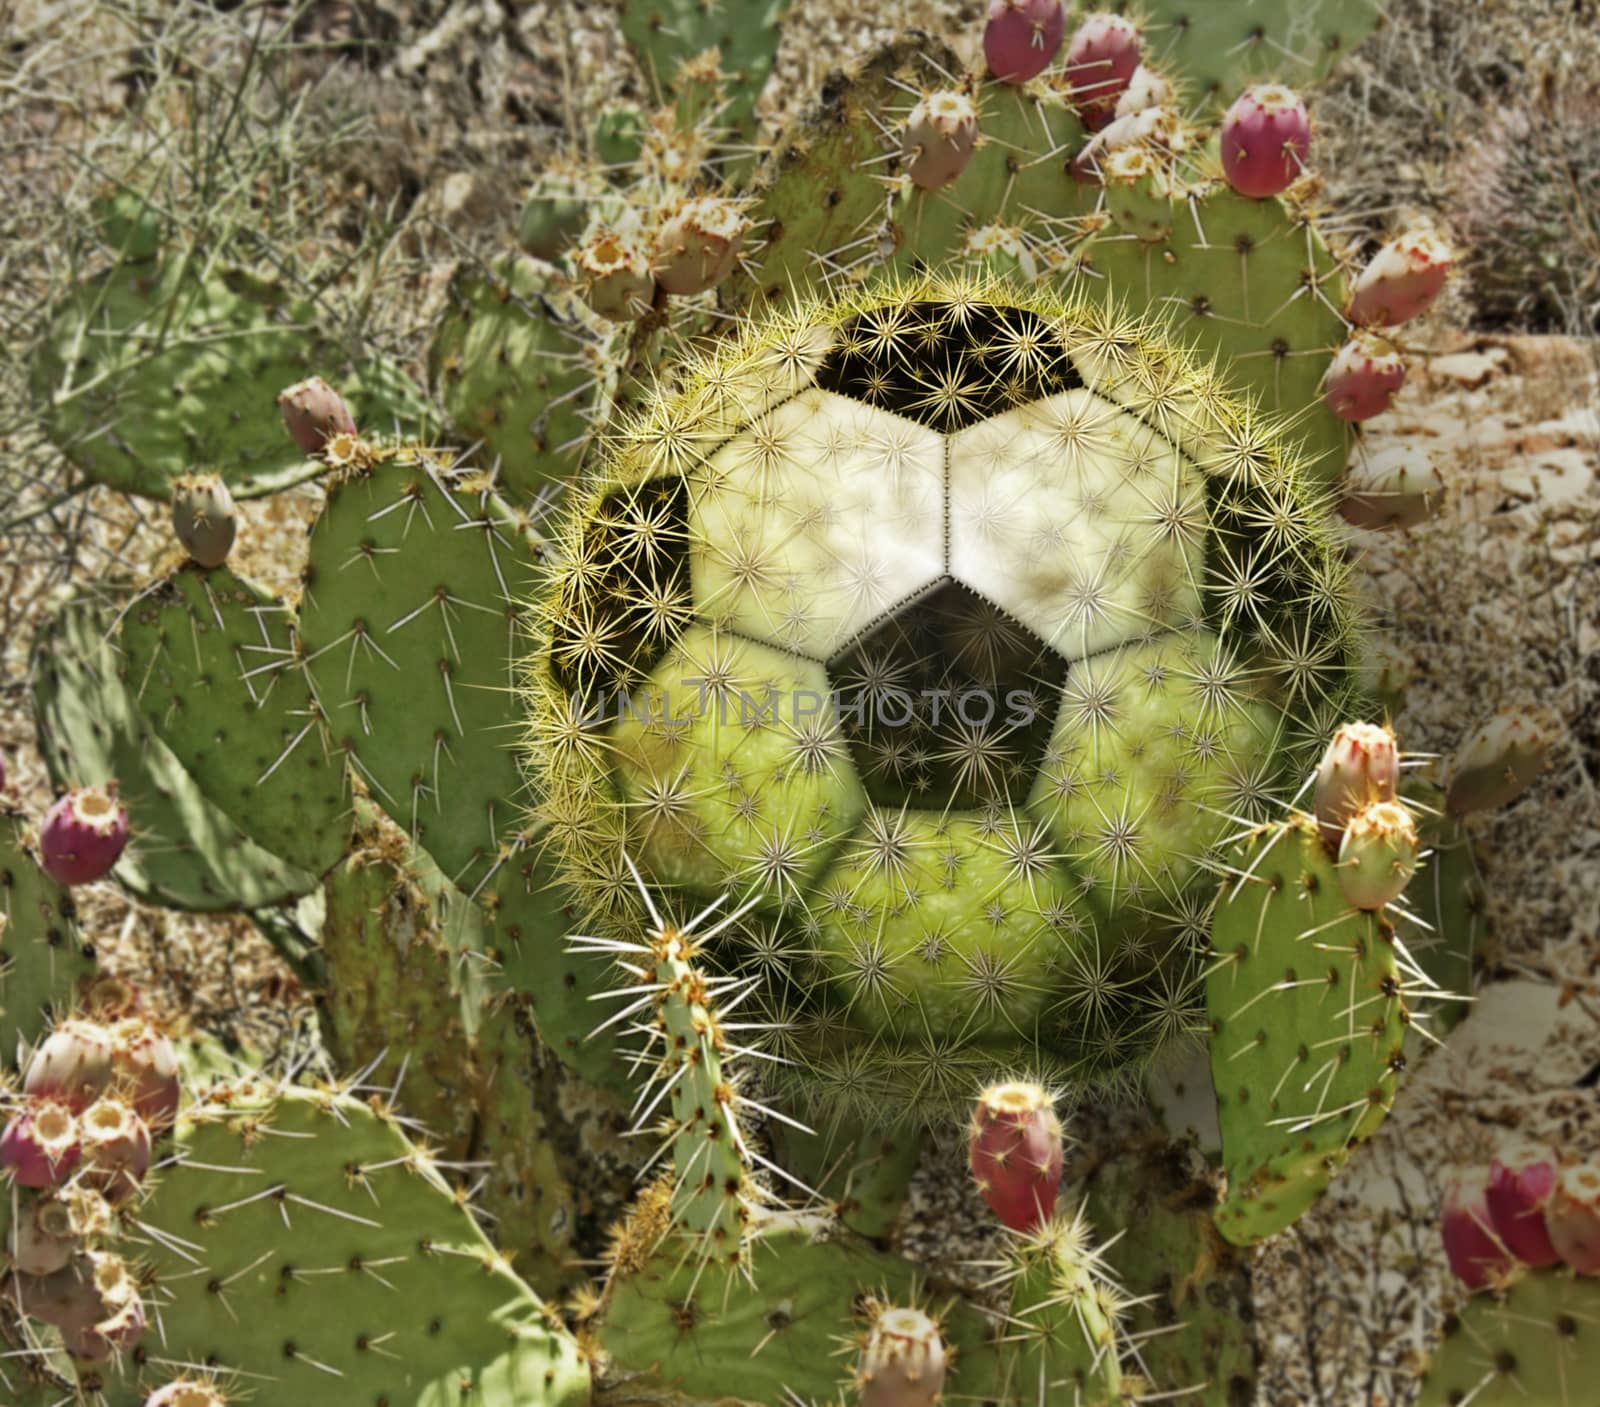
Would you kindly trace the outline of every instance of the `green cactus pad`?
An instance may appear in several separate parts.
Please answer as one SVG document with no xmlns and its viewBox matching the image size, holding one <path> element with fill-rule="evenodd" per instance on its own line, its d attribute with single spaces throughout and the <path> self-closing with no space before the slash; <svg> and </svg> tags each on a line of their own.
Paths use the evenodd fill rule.
<svg viewBox="0 0 1600 1407">
<path fill-rule="evenodd" d="M 1221 1239 L 1210 1213 L 1217 1199 L 1215 1174 L 1189 1143 L 1164 1141 L 1156 1131 L 1142 1131 L 1093 1167 L 1086 1206 L 1096 1226 L 1117 1233 L 1103 1251 L 1108 1265 L 1137 1298 L 1128 1308 L 1124 1327 L 1133 1346 L 1127 1371 L 1143 1380 L 1147 1397 L 1155 1401 L 1165 1392 L 1198 1407 L 1231 1407 L 1254 1400 L 1257 1360 L 1249 1258 Z"/>
<path fill-rule="evenodd" d="M 453 471 L 423 451 L 404 450 L 333 485 L 311 535 L 299 620 L 301 650 L 335 745 L 346 752 L 378 803 L 438 861 L 450 881 L 475 898 L 521 819 L 523 786 L 514 747 L 519 720 L 513 667 L 523 623 L 517 597 L 526 590 L 538 549 L 525 524 L 482 488 L 483 478 Z"/>
<path fill-rule="evenodd" d="M 1491 959 L 1492 942 L 1485 886 L 1465 823 L 1444 814 L 1442 789 L 1432 786 L 1407 786 L 1408 799 L 1420 808 L 1419 837 L 1430 853 L 1424 869 L 1406 891 L 1406 904 L 1417 921 L 1400 923 L 1399 934 L 1411 959 L 1439 992 L 1435 999 L 1419 992 L 1418 1013 L 1433 1035 L 1444 1036 L 1469 1013 L 1472 1004 L 1462 998 L 1475 990 L 1483 968 Z"/>
<path fill-rule="evenodd" d="M 464 266 L 450 286 L 449 311 L 439 325 L 429 352 L 430 375 L 461 437 L 481 442 L 474 459 L 497 474 L 497 489 L 508 501 L 522 506 L 576 472 L 586 447 L 597 431 L 612 384 L 610 344 L 614 334 L 592 316 L 555 269 L 525 256 L 508 256 L 487 270 Z"/>
<path fill-rule="evenodd" d="M 34 708 L 40 750 L 54 785 L 61 788 L 118 781 L 120 798 L 129 813 L 132 840 L 113 871 L 118 882 L 144 901 L 192 911 L 252 908 L 280 903 L 314 890 L 317 878 L 257 845 L 205 795 L 169 747 L 152 730 L 128 692 L 122 662 L 109 641 L 116 631 L 116 603 L 77 594 L 61 603 L 36 631 L 32 661 Z"/>
<path fill-rule="evenodd" d="M 1144 59 L 1181 84 L 1190 100 L 1203 97 L 1223 109 L 1252 82 L 1278 82 L 1304 91 L 1359 45 L 1381 19 L 1384 0 L 1275 0 L 1271 5 L 1250 0 L 1117 0 L 1108 9 L 1131 12 L 1140 23 Z"/>
<path fill-rule="evenodd" d="M 296 665 L 292 610 L 282 601 L 224 567 L 209 571 L 187 564 L 137 598 L 123 614 L 120 636 L 128 688 L 154 733 L 163 740 L 210 799 L 258 844 L 298 868 L 320 875 L 338 862 L 350 830 L 351 808 L 341 754 L 330 746 L 320 714 Z"/>
<path fill-rule="evenodd" d="M 73 1005 L 81 982 L 98 971 L 94 951 L 78 929 L 72 895 L 40 869 L 31 848 L 32 838 L 21 814 L 0 807 L 0 960 L 0 1070 L 9 1065 L 21 1046 L 34 1044 L 62 1012 Z"/>
<path fill-rule="evenodd" d="M 1444 1340 L 1423 1374 L 1417 1407 L 1574 1407 L 1592 1401 L 1600 1365 L 1600 1280 L 1559 1269 L 1524 1273 L 1501 1294 L 1475 1293 L 1458 1312 L 1446 1318 Z"/>
<path fill-rule="evenodd" d="M 769 1133 L 778 1162 L 828 1202 L 838 1220 L 856 1234 L 871 1239 L 886 1237 L 903 1209 L 911 1181 L 928 1141 L 915 1129 L 886 1130 L 840 1119 L 811 1132 L 774 1124 Z"/>
<path fill-rule="evenodd" d="M 579 1407 L 589 1402 L 589 1376 L 575 1344 L 490 1245 L 424 1152 L 408 1143 L 395 1122 L 361 1099 L 293 1088 L 275 1089 L 247 1083 L 218 1088 L 179 1121 L 174 1159 L 138 1212 L 149 1265 L 146 1298 L 161 1329 L 122 1378 L 107 1371 L 102 1386 L 108 1407 L 135 1407 L 179 1365 L 204 1365 L 222 1381 L 243 1381 L 306 1407 Z"/>
<path fill-rule="evenodd" d="M 1299 817 L 1255 831 L 1228 861 L 1242 876 L 1223 893 L 1212 920 L 1213 967 L 1206 986 L 1212 1032 L 1211 1056 L 1229 1191 L 1215 1218 L 1224 1237 L 1238 1245 L 1249 1244 L 1284 1228 L 1318 1199 L 1356 1145 L 1376 1131 L 1392 1104 L 1404 1060 L 1403 1049 L 1409 1017 L 1390 919 L 1351 908 L 1342 893 L 1336 869 L 1311 818 Z"/>
<path fill-rule="evenodd" d="M 574 508 L 553 578 L 539 598 L 542 649 L 530 679 L 530 757 L 564 880 L 606 935 L 638 933 L 622 855 L 687 912 L 730 891 L 752 905 L 705 957 L 716 971 L 759 978 L 752 1000 L 773 1028 L 762 1039 L 791 1062 L 771 1078 L 831 1116 L 927 1118 L 963 1107 L 979 1084 L 1025 1065 L 1068 1083 L 1124 1076 L 1198 1019 L 1195 921 L 1215 884 L 1203 861 L 1232 815 L 1265 815 L 1271 797 L 1297 782 L 1327 715 L 1345 706 L 1351 627 L 1319 495 L 1264 422 L 1138 324 L 1011 286 L 930 280 L 787 311 L 699 365 L 620 440 L 614 463 Z"/>
<path fill-rule="evenodd" d="M 205 262 L 198 250 L 159 261 L 116 265 L 73 288 L 30 370 L 30 386 L 52 440 L 83 474 L 110 487 L 157 498 L 169 497 L 171 480 L 184 473 L 217 472 L 237 499 L 269 493 L 323 472 L 321 463 L 305 458 L 282 429 L 276 393 L 313 373 L 337 385 L 363 428 L 370 432 L 417 431 L 429 416 L 421 393 L 399 369 L 376 359 L 353 362 L 316 328 L 314 306 L 292 299 L 281 287 L 241 270 Z"/>
</svg>

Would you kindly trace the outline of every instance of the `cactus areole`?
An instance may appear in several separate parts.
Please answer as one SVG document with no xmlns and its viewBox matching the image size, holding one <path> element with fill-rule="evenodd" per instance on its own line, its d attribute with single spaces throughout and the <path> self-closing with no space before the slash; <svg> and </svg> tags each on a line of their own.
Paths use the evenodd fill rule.
<svg viewBox="0 0 1600 1407">
<path fill-rule="evenodd" d="M 1197 1023 L 1214 847 L 1244 819 L 1293 794 L 1352 695 L 1349 614 L 1322 503 L 1276 429 L 1143 325 L 1002 283 L 931 281 L 875 288 L 785 311 L 704 360 L 621 436 L 610 466 L 573 511 L 556 567 L 540 592 L 529 753 L 565 878 L 600 925 L 641 932 L 626 861 L 683 917 L 724 895 L 748 908 L 706 947 L 706 962 L 755 979 L 752 995 L 799 1103 L 848 1103 L 864 1116 L 935 1118 L 966 1110 L 980 1085 L 1024 1066 L 1062 1087 L 1123 1078 Z"/>
</svg>

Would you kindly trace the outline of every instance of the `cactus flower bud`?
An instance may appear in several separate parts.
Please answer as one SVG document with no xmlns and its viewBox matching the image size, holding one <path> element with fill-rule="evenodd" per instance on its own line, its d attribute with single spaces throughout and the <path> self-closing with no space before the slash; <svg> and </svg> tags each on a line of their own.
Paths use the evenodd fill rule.
<svg viewBox="0 0 1600 1407">
<path fill-rule="evenodd" d="M 669 295 L 686 296 L 701 293 L 721 283 L 734 269 L 749 222 L 738 202 L 722 197 L 705 196 L 688 200 L 661 228 L 656 242 L 655 279 Z"/>
<path fill-rule="evenodd" d="M 1580 1165 L 1562 1170 L 1545 1206 L 1546 1226 L 1551 1244 L 1562 1262 L 1581 1275 L 1600 1275 L 1600 1170 L 1588 1165 Z"/>
<path fill-rule="evenodd" d="M 1560 1258 L 1552 1243 L 1545 1222 L 1545 1207 L 1558 1181 L 1558 1165 L 1554 1152 L 1547 1145 L 1528 1141 L 1502 1151 L 1492 1160 L 1485 1194 L 1494 1231 L 1507 1248 L 1523 1263 L 1538 1269 L 1556 1264 Z"/>
<path fill-rule="evenodd" d="M 1068 46 L 1065 67 L 1065 77 L 1080 118 L 1089 129 L 1098 130 L 1111 121 L 1122 95 L 1130 85 L 1140 60 L 1140 36 L 1136 27 L 1124 17 L 1097 12 L 1085 18 Z"/>
<path fill-rule="evenodd" d="M 1494 1231 L 1486 1197 L 1488 1174 L 1486 1170 L 1473 1170 L 1461 1175 L 1446 1187 L 1443 1200 L 1442 1232 L 1445 1250 L 1452 1272 L 1469 1290 L 1477 1290 L 1504 1279 L 1514 1268 L 1514 1260 Z"/>
<path fill-rule="evenodd" d="M 947 90 L 925 95 L 910 112 L 903 136 L 902 151 L 908 163 L 907 169 L 913 183 L 923 190 L 938 190 L 953 180 L 967 167 L 975 148 L 978 133 L 977 110 L 970 97 L 960 91 Z"/>
<path fill-rule="evenodd" d="M 71 1176 L 81 1158 L 80 1135 L 77 1119 L 66 1104 L 52 1099 L 30 1100 L 15 1114 L 0 1135 L 0 1169 L 8 1170 L 18 1186 L 37 1189 L 58 1186 Z"/>
<path fill-rule="evenodd" d="M 906 1308 L 888 1308 L 879 1314 L 862 1351 L 857 1371 L 861 1407 L 933 1407 L 941 1397 L 949 1359 L 937 1324 L 922 1311 Z"/>
<path fill-rule="evenodd" d="M 1339 513 L 1353 526 L 1370 530 L 1404 529 L 1418 525 L 1432 516 L 1443 502 L 1444 480 L 1426 452 L 1402 447 L 1376 454 L 1351 471 L 1345 485 Z"/>
<path fill-rule="evenodd" d="M 215 474 L 183 475 L 173 481 L 172 520 L 175 534 L 191 559 L 202 567 L 209 569 L 222 566 L 234 543 L 237 526 L 237 513 L 231 494 L 221 477 Z"/>
<path fill-rule="evenodd" d="M 1279 195 L 1303 175 L 1309 153 L 1311 127 L 1304 101 L 1291 90 L 1277 83 L 1249 88 L 1234 101 L 1223 118 L 1221 133 L 1221 159 L 1228 186 L 1243 196 L 1258 199 Z"/>
<path fill-rule="evenodd" d="M 1543 770 L 1561 722 L 1544 709 L 1513 707 L 1501 710 L 1477 728 L 1455 754 L 1450 764 L 1445 806 L 1453 814 L 1492 809 L 1508 804 L 1531 787 Z"/>
<path fill-rule="evenodd" d="M 286 427 L 297 446 L 308 456 L 317 456 L 331 438 L 341 434 L 356 435 L 356 424 L 348 406 L 338 392 L 319 377 L 313 376 L 283 390 L 276 399 Z"/>
<path fill-rule="evenodd" d="M 1405 383 L 1407 371 L 1404 360 L 1392 344 L 1372 334 L 1358 333 L 1341 347 L 1330 365 L 1326 378 L 1324 400 L 1334 415 L 1348 422 L 1365 421 L 1387 410 L 1396 394 Z"/>
<path fill-rule="evenodd" d="M 1386 726 L 1364 723 L 1344 724 L 1335 735 L 1324 754 L 1315 782 L 1313 810 L 1321 834 L 1329 849 L 1336 852 L 1350 818 L 1374 802 L 1392 802 L 1396 799 L 1399 774 L 1399 752 L 1394 733 Z"/>
<path fill-rule="evenodd" d="M 1404 891 L 1417 868 L 1420 844 L 1414 820 L 1403 803 L 1382 800 L 1366 806 L 1348 821 L 1339 847 L 1337 868 L 1342 894 L 1353 907 L 1366 911 L 1378 910 L 1397 899 Z"/>
<path fill-rule="evenodd" d="M 1347 314 L 1351 321 L 1362 326 L 1396 327 L 1424 313 L 1440 295 L 1455 259 L 1451 250 L 1433 230 L 1423 228 L 1406 233 L 1383 246 L 1354 282 Z"/>
<path fill-rule="evenodd" d="M 1064 36 L 1065 12 L 1061 0 L 991 0 L 982 41 L 985 60 L 990 73 L 1001 82 L 1016 85 L 1026 83 L 1047 68 L 1060 48 Z"/>
<path fill-rule="evenodd" d="M 71 790 L 55 802 L 45 816 L 39 835 L 40 864 L 46 873 L 60 884 L 71 886 L 99 880 L 114 867 L 129 839 L 129 819 L 112 785 L 105 788 L 91 787 Z"/>
<path fill-rule="evenodd" d="M 586 300 L 595 312 L 608 320 L 620 322 L 637 320 L 650 310 L 655 284 L 650 261 L 642 245 L 628 233 L 601 229 L 578 248 L 573 261 L 584 286 Z"/>
<path fill-rule="evenodd" d="M 1037 1083 L 1007 1082 L 989 1086 L 979 1098 L 969 1133 L 969 1164 L 983 1198 L 1004 1226 L 1020 1231 L 1031 1231 L 1048 1220 L 1054 1210 L 1063 1168 L 1063 1133 L 1049 1094 Z"/>
</svg>

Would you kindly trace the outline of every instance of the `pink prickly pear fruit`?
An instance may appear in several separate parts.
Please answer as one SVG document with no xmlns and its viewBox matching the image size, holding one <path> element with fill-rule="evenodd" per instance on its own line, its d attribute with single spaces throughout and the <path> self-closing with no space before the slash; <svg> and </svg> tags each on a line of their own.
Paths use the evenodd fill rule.
<svg viewBox="0 0 1600 1407">
<path fill-rule="evenodd" d="M 1451 760 L 1445 803 L 1447 811 L 1458 814 L 1502 807 L 1526 792 L 1543 772 L 1551 748 L 1562 726 L 1560 720 L 1547 710 L 1529 707 L 1509 707 L 1498 712 L 1473 731 Z"/>
<path fill-rule="evenodd" d="M 991 0 L 983 36 L 983 50 L 989 73 L 1004 83 L 1019 85 L 1027 82 L 1045 70 L 1053 60 L 1062 43 L 1065 25 L 1065 11 L 1061 0 Z"/>
<path fill-rule="evenodd" d="M 1432 230 L 1425 227 L 1406 233 L 1384 245 L 1355 280 L 1347 313 L 1350 320 L 1358 325 L 1391 327 L 1403 324 L 1425 312 L 1440 295 L 1455 259 L 1450 247 Z"/>
<path fill-rule="evenodd" d="M 151 1159 L 151 1138 L 149 1128 L 129 1103 L 115 1097 L 98 1100 L 79 1118 L 84 1166 L 78 1175 L 83 1184 L 100 1193 L 113 1205 L 122 1202 L 138 1190 L 148 1172 Z"/>
<path fill-rule="evenodd" d="M 656 241 L 655 280 L 669 294 L 680 296 L 696 295 L 720 284 L 732 271 L 750 223 L 739 203 L 723 197 L 706 196 L 689 199 L 661 228 Z"/>
<path fill-rule="evenodd" d="M 1375 912 L 1400 897 L 1416 871 L 1421 845 L 1412 815 L 1399 801 L 1380 801 L 1369 804 L 1349 819 L 1339 846 L 1337 871 L 1343 896 L 1355 909 Z"/>
<path fill-rule="evenodd" d="M 78 1233 L 70 1207 L 64 1199 L 56 1195 L 46 1195 L 20 1207 L 11 1230 L 10 1245 L 13 1268 L 24 1275 L 45 1276 L 60 1270 L 69 1264 L 78 1248 Z"/>
<path fill-rule="evenodd" d="M 97 1099 L 110 1084 L 116 1071 L 116 1040 L 113 1030 L 95 1022 L 68 1017 L 59 1022 L 32 1054 L 23 1076 L 23 1090 L 28 1096 L 53 1098 L 63 1102 L 76 1114 Z"/>
<path fill-rule="evenodd" d="M 968 165 L 975 149 L 978 133 L 978 117 L 976 107 L 968 94 L 953 90 L 945 90 L 923 96 L 909 115 L 902 140 L 902 151 L 911 180 L 922 190 L 938 190 L 953 181 Z"/>
<path fill-rule="evenodd" d="M 1344 495 L 1338 507 L 1342 517 L 1353 526 L 1374 531 L 1411 528 L 1432 517 L 1444 500 L 1444 480 L 1426 452 L 1400 446 L 1373 456 L 1352 471 L 1344 486 Z"/>
<path fill-rule="evenodd" d="M 352 414 L 342 397 L 320 377 L 313 376 L 284 389 L 276 398 L 286 427 L 297 446 L 308 456 L 317 456 L 329 440 L 338 435 L 356 435 L 357 428 Z"/>
<path fill-rule="evenodd" d="M 119 1080 L 128 1090 L 134 1110 L 152 1129 L 161 1130 L 171 1125 L 176 1118 L 181 1092 L 177 1054 L 172 1040 L 162 1031 L 140 1017 L 131 1017 L 117 1023 L 113 1030 L 113 1062 Z"/>
<path fill-rule="evenodd" d="M 112 784 L 104 788 L 93 787 L 73 789 L 57 800 L 46 814 L 39 835 L 40 864 L 47 874 L 58 883 L 70 886 L 97 881 L 115 866 L 129 840 L 129 820 Z"/>
<path fill-rule="evenodd" d="M 969 1135 L 969 1164 L 983 1198 L 1004 1226 L 1020 1231 L 1031 1231 L 1048 1220 L 1054 1210 L 1063 1168 L 1063 1133 L 1049 1094 L 1037 1083 L 1014 1081 L 992 1085 L 981 1094 L 976 1107 Z"/>
<path fill-rule="evenodd" d="M 602 229 L 577 248 L 573 258 L 589 306 L 599 315 L 611 321 L 622 322 L 637 320 L 650 310 L 655 288 L 655 280 L 648 255 L 638 240 L 625 232 Z"/>
<path fill-rule="evenodd" d="M 949 1358 L 938 1325 L 922 1311 L 908 1308 L 888 1308 L 879 1313 L 860 1356 L 856 1374 L 861 1407 L 933 1407 L 941 1399 Z"/>
<path fill-rule="evenodd" d="M 136 1348 L 147 1330 L 147 1318 L 142 1300 L 135 1298 L 114 1311 L 109 1317 L 85 1329 L 71 1328 L 62 1331 L 63 1346 L 70 1357 L 79 1362 L 90 1364 L 102 1363 Z"/>
<path fill-rule="evenodd" d="M 1314 786 L 1313 813 L 1324 841 L 1331 851 L 1337 851 L 1350 819 L 1373 802 L 1396 800 L 1399 771 L 1399 750 L 1394 733 L 1386 726 L 1363 723 L 1341 725 L 1324 754 Z"/>
<path fill-rule="evenodd" d="M 206 569 L 219 567 L 226 561 L 235 539 L 237 528 L 237 514 L 233 498 L 222 478 L 217 474 L 183 475 L 173 481 L 172 520 L 175 534 L 192 561 Z"/>
<path fill-rule="evenodd" d="M 212 1383 L 178 1380 L 155 1390 L 146 1397 L 143 1407 L 226 1407 L 225 1399 Z"/>
<path fill-rule="evenodd" d="M 0 1133 L 0 1168 L 9 1171 L 16 1184 L 22 1187 L 38 1189 L 58 1186 L 72 1175 L 81 1158 L 80 1132 L 76 1116 L 65 1103 L 52 1099 L 28 1100 Z"/>
<path fill-rule="evenodd" d="M 1486 1198 L 1488 1170 L 1475 1169 L 1459 1176 L 1446 1187 L 1443 1200 L 1442 1230 L 1445 1252 L 1453 1273 L 1471 1291 L 1505 1280 L 1514 1268 L 1515 1260 L 1495 1233 Z"/>
<path fill-rule="evenodd" d="M 1066 54 L 1065 76 L 1078 116 L 1090 130 L 1099 130 L 1112 120 L 1121 97 L 1130 85 L 1140 60 L 1140 36 L 1136 27 L 1123 17 L 1104 13 L 1087 16 L 1073 36 Z"/>
<path fill-rule="evenodd" d="M 1177 97 L 1173 84 L 1161 73 L 1140 63 L 1136 68 L 1126 89 L 1118 99 L 1113 116 L 1119 120 L 1153 108 L 1175 109 Z"/>
<path fill-rule="evenodd" d="M 1274 196 L 1289 188 L 1305 172 L 1312 130 L 1304 101 L 1290 89 L 1278 83 L 1251 87 L 1238 97 L 1224 115 L 1221 131 L 1221 157 L 1225 178 L 1232 189 L 1242 195 L 1258 199 Z"/>
<path fill-rule="evenodd" d="M 1580 1165 L 1562 1170 L 1545 1208 L 1545 1219 L 1550 1241 L 1561 1261 L 1581 1275 L 1600 1275 L 1600 1170 L 1588 1165 Z"/>
<path fill-rule="evenodd" d="M 1325 402 L 1335 416 L 1349 422 L 1363 422 L 1387 410 L 1406 379 L 1406 365 L 1398 351 L 1387 341 L 1369 333 L 1357 333 L 1340 348 L 1328 370 L 1324 394 Z"/>
<path fill-rule="evenodd" d="M 1520 1261 L 1536 1269 L 1552 1266 L 1560 1260 L 1545 1223 L 1545 1207 L 1558 1182 L 1559 1172 L 1557 1159 L 1550 1146 L 1527 1140 L 1497 1154 L 1491 1162 L 1485 1195 L 1493 1228 L 1501 1241 Z"/>
</svg>

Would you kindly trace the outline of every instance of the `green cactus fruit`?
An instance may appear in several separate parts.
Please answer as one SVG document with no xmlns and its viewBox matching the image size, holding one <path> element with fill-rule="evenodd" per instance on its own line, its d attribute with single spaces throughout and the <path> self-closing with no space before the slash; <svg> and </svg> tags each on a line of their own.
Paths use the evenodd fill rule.
<svg viewBox="0 0 1600 1407">
<path fill-rule="evenodd" d="M 53 1014 L 73 1004 L 81 985 L 97 971 L 94 948 L 86 942 L 75 921 L 76 908 L 70 892 L 43 872 L 32 849 L 31 831 L 21 814 L 0 805 L 0 1070 L 6 1067 L 22 1047 L 33 1044 L 51 1027 Z"/>
<path fill-rule="evenodd" d="M 124 678 L 126 666 L 111 643 L 117 624 L 117 597 L 126 598 L 132 591 L 113 581 L 107 600 L 80 594 L 63 599 L 37 629 L 32 659 L 33 701 L 40 751 L 55 786 L 119 784 L 119 798 L 129 813 L 134 842 L 124 850 L 113 873 L 120 884 L 144 901 L 195 911 L 258 907 L 283 902 L 315 890 L 317 877 L 255 844 L 203 791 L 145 719 Z"/>
<path fill-rule="evenodd" d="M 1411 961 L 1430 985 L 1417 992 L 1417 1024 L 1438 1037 L 1447 1034 L 1470 1010 L 1469 996 L 1478 985 L 1484 970 L 1492 963 L 1494 947 L 1485 884 L 1465 823 L 1444 813 L 1444 794 L 1438 786 L 1419 782 L 1407 783 L 1407 801 L 1417 810 L 1420 841 L 1427 852 L 1426 866 L 1405 893 L 1405 910 L 1415 921 L 1401 921 L 1397 932 Z"/>
<path fill-rule="evenodd" d="M 332 486 L 312 531 L 298 619 L 299 649 L 335 747 L 343 750 L 380 805 L 435 859 L 453 884 L 475 898 L 503 857 L 521 818 L 523 788 L 514 746 L 519 715 L 512 687 L 523 614 L 515 599 L 527 587 L 539 546 L 526 521 L 488 492 L 484 476 L 451 469 L 441 455 L 401 448 L 347 474 Z"/>
<path fill-rule="evenodd" d="M 1254 1400 L 1258 1360 L 1249 1258 L 1222 1239 L 1210 1214 L 1218 1199 L 1217 1176 L 1191 1143 L 1165 1140 L 1156 1130 L 1141 1130 L 1095 1163 L 1089 1172 L 1087 1210 L 1095 1225 L 1118 1231 L 1105 1248 L 1103 1256 L 1120 1283 L 1139 1292 L 1127 1310 L 1123 1327 L 1132 1346 L 1127 1371 L 1143 1380 L 1147 1401 L 1169 1394 L 1196 1407 L 1231 1407 Z"/>
<path fill-rule="evenodd" d="M 1388 1114 L 1405 1061 L 1403 1050 L 1410 1015 L 1393 926 L 1384 912 L 1355 909 L 1344 897 L 1340 872 L 1309 815 L 1253 830 L 1231 861 L 1237 878 L 1220 898 L 1212 920 L 1213 965 L 1207 983 L 1213 1070 L 1229 1191 L 1215 1218 L 1225 1238 L 1247 1245 L 1285 1227 L 1316 1200 L 1359 1142 L 1370 1136 Z"/>
<path fill-rule="evenodd" d="M 554 268 L 526 256 L 512 254 L 485 269 L 463 266 L 450 286 L 448 314 L 441 321 L 429 351 L 430 376 L 460 436 L 479 443 L 473 458 L 496 475 L 497 491 L 511 503 L 522 506 L 578 470 L 610 393 L 609 331 L 592 316 Z"/>
<path fill-rule="evenodd" d="M 1573 1275 L 1562 1269 L 1524 1273 L 1500 1294 L 1482 1293 L 1471 1296 L 1460 1310 L 1446 1317 L 1444 1340 L 1424 1372 L 1417 1407 L 1576 1407 L 1591 1400 L 1600 1362 L 1600 1279 Z"/>
<path fill-rule="evenodd" d="M 183 475 L 173 481 L 172 520 L 175 534 L 191 560 L 201 567 L 209 569 L 223 565 L 233 545 L 237 529 L 237 509 L 225 483 L 219 474 Z"/>
<path fill-rule="evenodd" d="M 425 1151 L 408 1143 L 390 1112 L 354 1096 L 247 1082 L 217 1087 L 179 1120 L 172 1159 L 139 1212 L 146 1300 L 159 1309 L 161 1351 L 96 1379 L 108 1407 L 141 1407 L 147 1392 L 170 1381 L 173 1365 L 201 1366 L 220 1383 L 271 1382 L 273 1394 L 308 1407 L 347 1407 L 354 1400 L 420 1407 L 582 1407 L 590 1401 L 589 1373 L 574 1341 L 486 1240 Z"/>
<path fill-rule="evenodd" d="M 166 743 L 209 798 L 255 842 L 300 869 L 320 875 L 338 862 L 350 830 L 350 803 L 341 754 L 330 745 L 322 717 L 299 668 L 292 633 L 293 611 L 285 602 L 222 566 L 209 571 L 187 564 L 136 598 L 122 615 L 120 637 L 129 688 L 152 731 Z"/>
<path fill-rule="evenodd" d="M 690 910 L 733 889 L 749 903 L 706 956 L 717 971 L 760 978 L 750 1000 L 773 1025 L 765 1043 L 790 1061 L 770 1077 L 812 1105 L 877 1120 L 963 1113 L 980 1084 L 1023 1066 L 1064 1087 L 1125 1075 L 1198 1020 L 1196 921 L 1214 884 L 1204 860 L 1238 813 L 1260 813 L 1349 692 L 1350 621 L 1316 493 L 1268 426 L 1138 326 L 1034 292 L 963 282 L 903 285 L 777 316 L 702 365 L 625 435 L 612 466 L 575 507 L 553 576 L 538 600 L 542 645 L 529 677 L 530 757 L 565 880 L 607 934 L 639 931 L 621 856 Z"/>
<path fill-rule="evenodd" d="M 65 298 L 30 369 L 30 388 L 50 437 L 81 473 L 112 488 L 165 499 L 179 474 L 207 471 L 220 473 L 236 499 L 271 493 L 321 472 L 322 465 L 303 456 L 281 432 L 274 395 L 313 367 L 323 370 L 347 392 L 361 425 L 386 432 L 396 423 L 413 434 L 430 418 L 422 392 L 397 368 L 379 359 L 352 361 L 317 329 L 316 308 L 247 271 L 211 263 L 192 251 L 135 265 L 117 265 L 76 285 Z"/>
</svg>

